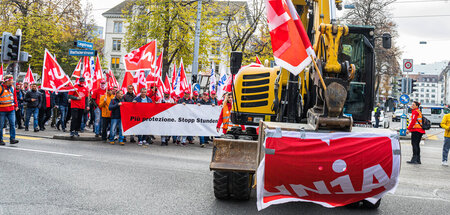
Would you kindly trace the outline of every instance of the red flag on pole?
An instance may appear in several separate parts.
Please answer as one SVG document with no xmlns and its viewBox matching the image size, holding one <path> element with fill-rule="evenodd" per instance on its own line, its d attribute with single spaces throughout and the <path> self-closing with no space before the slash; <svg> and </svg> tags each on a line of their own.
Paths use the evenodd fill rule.
<svg viewBox="0 0 450 215">
<path fill-rule="evenodd" d="M 174 64 L 172 76 L 171 83 L 171 89 L 174 89 L 175 86 L 174 85 L 176 81 L 177 76 L 178 76 L 176 68 L 176 64 Z"/>
<path fill-rule="evenodd" d="M 82 75 L 85 78 L 86 86 L 89 90 L 92 90 L 93 83 L 92 82 L 91 66 L 90 61 L 90 57 L 86 56 L 84 58 L 84 69 Z"/>
<path fill-rule="evenodd" d="M 185 72 L 183 62 L 181 58 L 180 69 L 180 79 L 179 83 L 180 81 L 179 90 L 180 88 L 181 92 L 184 92 L 186 90 L 190 90 L 189 82 L 188 82 Z"/>
<path fill-rule="evenodd" d="M 69 78 L 64 72 L 60 66 L 47 49 L 45 50 L 42 77 L 42 83 L 41 88 L 45 90 L 54 91 L 59 91 L 63 86 L 65 90 L 70 91 L 75 90 L 75 89 L 71 83 Z M 67 88 L 71 86 L 70 85 L 72 86 L 72 88 Z"/>
<path fill-rule="evenodd" d="M 124 93 L 128 92 L 127 91 L 127 87 L 130 85 L 133 85 L 134 81 L 134 78 L 132 74 L 130 73 L 132 72 L 126 71 L 122 84 L 121 88 Z"/>
<path fill-rule="evenodd" d="M 80 78 L 81 76 L 81 69 L 82 59 L 81 57 L 74 71 L 71 76 L 71 77 L 76 78 Z"/>
<path fill-rule="evenodd" d="M 309 56 L 313 53 L 310 42 L 303 27 L 292 3 L 291 0 L 267 0 L 267 16 L 271 39 L 273 52 L 276 64 L 286 69 L 295 75 L 299 74 L 304 68 L 310 64 L 312 60 Z"/>
<path fill-rule="evenodd" d="M 93 90 L 100 88 L 100 83 L 103 79 L 103 74 L 100 63 L 99 56 L 97 56 L 96 60 L 94 73 L 93 76 Z"/>
<path fill-rule="evenodd" d="M 107 81 L 107 85 L 108 89 L 110 87 L 117 87 L 115 88 L 119 89 L 119 84 L 113 73 L 109 68 L 108 71 L 106 74 Z"/>
<path fill-rule="evenodd" d="M 256 58 L 256 63 L 258 64 L 262 64 L 259 58 L 258 57 L 257 55 Z"/>
<path fill-rule="evenodd" d="M 30 66 L 29 67 L 27 71 L 27 73 L 25 77 L 23 82 L 25 83 L 26 82 L 30 84 L 36 83 L 35 82 Z"/>
<path fill-rule="evenodd" d="M 145 71 L 144 70 L 140 70 L 136 75 L 137 79 L 137 83 L 136 84 L 137 88 L 137 92 L 141 92 L 139 91 L 143 88 L 146 88 L 147 86 L 147 80 L 145 75 Z"/>
<path fill-rule="evenodd" d="M 157 41 L 155 40 L 131 52 L 124 56 L 125 67 L 127 71 L 149 70 L 154 70 L 155 65 Z"/>
</svg>

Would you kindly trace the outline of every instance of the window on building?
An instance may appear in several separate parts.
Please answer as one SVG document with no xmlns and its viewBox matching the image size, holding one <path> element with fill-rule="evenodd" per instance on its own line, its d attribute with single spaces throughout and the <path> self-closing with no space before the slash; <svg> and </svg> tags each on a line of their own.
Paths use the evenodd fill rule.
<svg viewBox="0 0 450 215">
<path fill-rule="evenodd" d="M 427 99 L 430 95 L 428 94 L 426 94 Z"/>
<path fill-rule="evenodd" d="M 435 95 L 433 94 L 430 96 L 433 98 L 435 98 Z"/>
<path fill-rule="evenodd" d="M 431 100 L 432 105 L 433 104 L 436 104 L 436 101 L 435 100 Z"/>
<path fill-rule="evenodd" d="M 118 57 L 111 57 L 111 68 L 114 69 L 119 69 L 120 62 L 120 58 Z"/>
<path fill-rule="evenodd" d="M 121 51 L 121 40 L 119 39 L 113 39 L 113 46 L 112 50 L 115 51 Z"/>
<path fill-rule="evenodd" d="M 429 89 L 426 89 L 426 92 L 429 92 Z"/>
<path fill-rule="evenodd" d="M 434 93 L 434 92 L 437 90 L 433 89 L 430 91 Z"/>
<path fill-rule="evenodd" d="M 420 92 L 424 92 L 424 88 L 422 88 L 421 87 Z"/>
<path fill-rule="evenodd" d="M 114 22 L 114 33 L 122 33 L 123 26 L 123 22 Z"/>
<path fill-rule="evenodd" d="M 426 99 L 425 102 L 428 103 L 429 103 L 429 99 Z"/>
</svg>

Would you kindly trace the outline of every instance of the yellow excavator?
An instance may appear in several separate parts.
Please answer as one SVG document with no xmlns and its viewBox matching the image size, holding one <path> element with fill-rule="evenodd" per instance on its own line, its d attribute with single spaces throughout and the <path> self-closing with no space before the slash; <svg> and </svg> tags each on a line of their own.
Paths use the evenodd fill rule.
<svg viewBox="0 0 450 215">
<path fill-rule="evenodd" d="M 278 122 L 277 126 L 290 123 L 307 124 L 312 130 L 331 131 L 351 131 L 354 124 L 369 125 L 374 104 L 375 60 L 375 41 L 376 37 L 374 27 L 337 24 L 335 16 L 337 9 L 342 9 L 342 0 L 292 0 L 304 26 L 315 52 L 317 59 L 314 64 L 296 76 L 279 66 L 269 67 L 250 67 L 240 70 L 242 58 L 242 53 L 236 52 L 231 53 L 230 67 L 231 73 L 235 75 L 233 91 L 233 103 L 231 119 L 234 124 L 247 125 L 244 132 L 240 127 L 233 127 L 223 137 L 215 139 L 210 169 L 214 172 L 214 193 L 216 198 L 223 199 L 232 198 L 242 200 L 249 199 L 254 180 L 254 175 L 261 159 L 264 155 L 263 144 L 256 131 L 261 121 L 268 122 Z M 390 34 L 382 34 L 383 48 L 390 48 Z"/>
</svg>

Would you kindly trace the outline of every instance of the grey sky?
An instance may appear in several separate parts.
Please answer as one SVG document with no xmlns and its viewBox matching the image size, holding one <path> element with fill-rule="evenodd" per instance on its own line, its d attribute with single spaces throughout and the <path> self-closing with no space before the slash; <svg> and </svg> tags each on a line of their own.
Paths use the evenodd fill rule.
<svg viewBox="0 0 450 215">
<path fill-rule="evenodd" d="M 399 37 L 397 42 L 403 51 L 403 58 L 413 58 L 415 64 L 426 63 L 431 63 L 441 61 L 450 60 L 450 30 L 450 0 L 399 0 L 390 6 L 391 11 L 398 26 Z M 108 9 L 113 7 L 124 0 L 83 0 L 89 2 L 93 5 L 94 15 L 97 25 L 105 26 L 106 19 L 100 15 Z M 427 41 L 426 45 L 419 44 L 420 41 Z M 429 17 L 437 15 L 446 15 L 448 16 Z"/>
</svg>

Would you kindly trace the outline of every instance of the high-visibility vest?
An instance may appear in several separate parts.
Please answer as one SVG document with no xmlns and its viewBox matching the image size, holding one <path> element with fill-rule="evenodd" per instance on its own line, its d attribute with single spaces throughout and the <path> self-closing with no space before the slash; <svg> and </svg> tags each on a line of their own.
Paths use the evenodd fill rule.
<svg viewBox="0 0 450 215">
<path fill-rule="evenodd" d="M 223 124 L 222 128 L 227 130 L 227 129 L 232 127 L 234 126 L 231 121 L 230 119 L 231 113 L 229 109 L 228 110 L 228 105 L 224 105 L 222 110 L 223 112 Z"/>
<path fill-rule="evenodd" d="M 421 126 L 423 122 L 422 121 L 422 113 L 418 110 L 416 110 L 418 113 L 419 114 L 415 124 L 413 127 L 414 128 L 422 129 L 421 128 L 423 127 Z"/>
<path fill-rule="evenodd" d="M 1 87 L 0 104 L 0 108 L 8 107 L 13 106 L 14 106 L 14 96 L 13 92 L 9 91 L 11 90 L 7 88 L 4 88 L 2 85 Z"/>
</svg>

